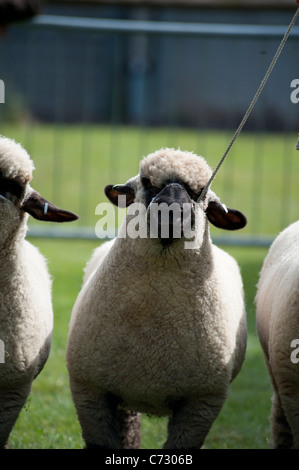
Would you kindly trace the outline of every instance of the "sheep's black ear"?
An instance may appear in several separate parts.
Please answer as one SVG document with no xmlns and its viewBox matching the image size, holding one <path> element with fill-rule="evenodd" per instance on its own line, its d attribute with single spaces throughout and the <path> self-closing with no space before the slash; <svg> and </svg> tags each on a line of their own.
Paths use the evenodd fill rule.
<svg viewBox="0 0 299 470">
<path fill-rule="evenodd" d="M 68 222 L 76 220 L 79 218 L 76 214 L 59 208 L 50 202 L 45 199 L 36 191 L 32 191 L 24 201 L 22 205 L 22 209 L 28 213 L 36 219 L 43 221 L 56 222 Z"/>
<path fill-rule="evenodd" d="M 217 201 L 210 201 L 207 208 L 206 213 L 209 221 L 215 226 L 222 229 L 231 230 L 237 230 L 245 227 L 247 223 L 247 219 L 246 219 L 245 215 L 238 211 L 233 209 L 227 208 L 224 205 Z"/>
<path fill-rule="evenodd" d="M 133 188 L 129 185 L 127 184 L 123 184 L 125 185 L 107 185 L 104 189 L 105 194 L 110 201 L 115 205 L 121 207 L 127 207 L 134 202 L 135 196 L 135 192 Z M 123 206 L 121 200 L 122 198 L 118 199 L 118 196 L 125 196 L 125 203 Z"/>
</svg>

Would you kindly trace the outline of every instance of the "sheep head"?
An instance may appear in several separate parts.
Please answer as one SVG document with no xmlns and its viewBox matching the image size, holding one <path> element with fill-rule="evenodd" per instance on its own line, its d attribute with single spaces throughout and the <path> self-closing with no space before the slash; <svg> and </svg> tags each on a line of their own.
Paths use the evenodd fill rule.
<svg viewBox="0 0 299 470">
<path fill-rule="evenodd" d="M 32 178 L 32 173 L 34 169 L 34 165 L 25 149 L 18 143 L 11 139 L 4 137 L 0 137 L 0 215 L 2 226 L 6 226 L 8 232 L 15 229 L 20 222 L 24 219 L 25 214 L 28 213 L 39 220 L 55 222 L 63 222 L 75 220 L 79 217 L 71 212 L 60 209 L 45 199 L 37 192 L 32 189 L 30 185 Z"/>
<path fill-rule="evenodd" d="M 162 244 L 169 245 L 176 239 L 181 239 L 188 234 L 188 228 L 193 232 L 196 222 L 196 214 L 200 213 L 203 217 L 208 219 L 216 227 L 228 230 L 235 230 L 243 228 L 247 222 L 246 217 L 239 211 L 227 208 L 212 191 L 208 190 L 202 202 L 197 204 L 198 199 L 203 189 L 209 180 L 212 171 L 204 159 L 192 153 L 166 148 L 149 155 L 141 161 L 139 174 L 122 185 L 108 185 L 105 189 L 105 194 L 113 204 L 117 205 L 121 203 L 125 206 L 129 206 L 133 203 L 142 203 L 145 207 L 149 234 L 152 234 L 152 222 L 156 228 L 156 236 Z M 165 224 L 168 229 L 163 237 L 163 228 Z M 122 195 L 122 203 L 118 197 Z M 165 214 L 163 218 L 163 209 Z"/>
</svg>

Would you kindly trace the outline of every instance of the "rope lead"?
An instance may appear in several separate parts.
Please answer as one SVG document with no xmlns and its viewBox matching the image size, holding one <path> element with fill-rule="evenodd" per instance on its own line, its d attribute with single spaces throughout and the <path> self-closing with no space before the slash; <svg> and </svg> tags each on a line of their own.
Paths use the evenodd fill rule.
<svg viewBox="0 0 299 470">
<path fill-rule="evenodd" d="M 243 118 L 237 129 L 234 134 L 225 152 L 213 173 L 208 182 L 201 193 L 197 201 L 199 203 L 203 199 L 205 195 L 212 183 L 220 167 L 224 161 L 230 150 L 233 144 L 239 135 L 248 118 L 256 103 L 276 63 L 282 50 L 286 43 L 290 33 L 292 29 L 296 22 L 299 15 L 299 6 L 279 46 L 267 71 L 260 85 Z M 299 149 L 299 137 L 296 148 Z"/>
</svg>

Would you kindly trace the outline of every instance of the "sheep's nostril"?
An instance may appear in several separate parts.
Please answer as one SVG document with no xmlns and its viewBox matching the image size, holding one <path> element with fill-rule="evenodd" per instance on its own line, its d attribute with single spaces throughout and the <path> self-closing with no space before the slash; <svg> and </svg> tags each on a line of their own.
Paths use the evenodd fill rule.
<svg viewBox="0 0 299 470">
<path fill-rule="evenodd" d="M 166 243 L 170 243 L 175 239 L 183 238 L 185 234 L 185 229 L 189 234 L 194 218 L 194 205 L 191 200 L 184 187 L 177 183 L 171 183 L 163 188 L 152 201 L 148 207 L 147 212 L 147 222 L 151 238 L 158 238 Z"/>
<path fill-rule="evenodd" d="M 181 238 L 185 236 L 185 232 L 188 233 L 192 229 L 194 218 L 194 210 L 191 203 L 185 204 L 173 203 L 169 205 L 166 203 L 161 203 L 159 204 L 153 203 L 150 207 L 147 214 L 147 221 L 150 233 L 152 238 L 157 238 L 170 241 Z"/>
</svg>

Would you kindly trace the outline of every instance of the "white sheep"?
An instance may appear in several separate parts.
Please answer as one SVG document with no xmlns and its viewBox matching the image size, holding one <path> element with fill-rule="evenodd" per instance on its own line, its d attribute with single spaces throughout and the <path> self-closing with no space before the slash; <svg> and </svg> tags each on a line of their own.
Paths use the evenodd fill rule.
<svg viewBox="0 0 299 470">
<path fill-rule="evenodd" d="M 118 195 L 125 196 L 128 212 L 116 239 L 98 247 L 86 269 L 83 286 L 74 305 L 70 323 L 67 350 L 67 364 L 73 398 L 87 448 L 139 448 L 140 413 L 169 417 L 168 438 L 164 448 L 200 448 L 211 426 L 221 409 L 226 398 L 229 384 L 238 373 L 243 362 L 246 346 L 246 324 L 242 281 L 237 263 L 231 256 L 212 244 L 209 233 L 208 219 L 218 226 L 232 230 L 242 228 L 246 223 L 246 217 L 238 211 L 225 208 L 210 189 L 203 202 L 196 204 L 201 191 L 211 175 L 211 170 L 203 158 L 192 153 L 169 149 L 162 149 L 143 159 L 140 164 L 140 173 L 125 184 L 105 187 L 106 196 L 115 204 L 119 203 Z M 130 238 L 125 234 L 135 215 L 128 213 L 134 202 L 145 209 L 144 214 L 148 224 L 155 203 L 169 205 L 174 202 L 191 208 L 191 229 L 196 232 L 195 248 L 186 248 L 187 237 L 193 232 L 183 232 L 184 221 L 179 217 L 180 236 L 174 237 L 174 218 L 169 217 L 170 234 L 164 237 L 158 226 L 158 237 Z"/>
<path fill-rule="evenodd" d="M 299 367 L 294 346 L 298 346 L 299 330 L 299 265 L 297 253 L 299 242 L 299 220 L 288 227 L 279 234 L 271 246 L 263 264 L 258 284 L 256 299 L 257 331 L 264 354 L 265 360 L 273 387 L 273 393 L 271 413 L 271 422 L 272 444 L 274 448 L 299 448 Z"/>
<path fill-rule="evenodd" d="M 6 137 L 0 137 L 0 255 L 1 259 L 0 270 L 0 340 L 5 352 L 0 365 L 0 448 L 4 448 L 17 418 L 30 392 L 32 382 L 42 369 L 49 355 L 53 323 L 51 292 L 51 281 L 45 259 L 36 248 L 25 239 L 27 228 L 28 213 L 40 220 L 61 222 L 76 220 L 76 215 L 58 208 L 43 198 L 31 188 L 29 183 L 32 178 L 33 163 L 25 149 L 21 145 Z"/>
</svg>

